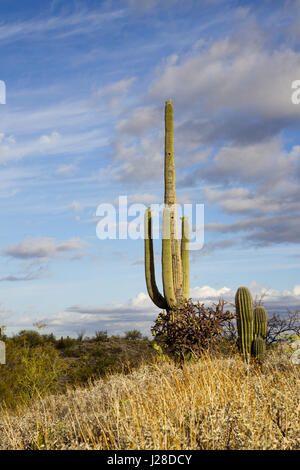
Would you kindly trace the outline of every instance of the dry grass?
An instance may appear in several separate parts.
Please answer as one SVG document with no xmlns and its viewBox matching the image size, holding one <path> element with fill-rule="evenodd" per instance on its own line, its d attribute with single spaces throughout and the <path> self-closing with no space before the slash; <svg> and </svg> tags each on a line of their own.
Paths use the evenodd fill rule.
<svg viewBox="0 0 300 470">
<path fill-rule="evenodd" d="M 218 359 L 207 356 L 198 364 L 187 364 L 180 368 L 169 362 L 144 365 L 128 374 L 117 374 L 98 381 L 85 388 L 71 390 L 65 395 L 50 396 L 39 401 L 27 411 L 10 412 L 2 410 L 0 414 L 0 449 L 103 449 L 118 450 L 122 449 L 181 450 L 204 449 L 300 449 L 299 418 L 299 369 L 280 353 L 270 353 L 263 370 L 252 366 L 247 376 L 242 361 L 238 356 L 226 359 Z"/>
</svg>

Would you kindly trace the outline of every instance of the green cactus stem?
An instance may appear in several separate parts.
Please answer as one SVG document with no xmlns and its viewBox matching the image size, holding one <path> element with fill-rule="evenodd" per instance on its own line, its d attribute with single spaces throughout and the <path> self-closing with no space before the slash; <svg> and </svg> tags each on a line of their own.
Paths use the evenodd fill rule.
<svg viewBox="0 0 300 470">
<path fill-rule="evenodd" d="M 171 221 L 170 232 L 171 240 L 172 262 L 172 270 L 173 274 L 174 290 L 177 302 L 183 299 L 183 285 L 182 266 L 180 248 L 180 242 L 178 234 L 177 212 L 176 199 L 175 176 L 174 145 L 173 105 L 171 100 L 168 100 L 165 105 L 165 194 L 164 198 L 165 206 L 171 208 Z"/>
<path fill-rule="evenodd" d="M 182 217 L 182 227 L 181 250 L 182 267 L 183 277 L 183 294 L 185 299 L 189 299 L 189 288 L 190 290 L 189 281 L 189 243 L 190 237 L 188 217 Z"/>
<path fill-rule="evenodd" d="M 243 356 L 245 361 L 248 363 L 250 358 L 251 352 L 251 346 L 253 339 L 253 303 L 251 294 L 248 288 L 243 286 L 239 287 L 236 293 L 235 300 L 237 320 L 238 338 L 239 349 Z"/>
<path fill-rule="evenodd" d="M 264 338 L 258 337 L 257 337 L 253 340 L 252 345 L 252 350 L 251 352 L 253 357 L 261 364 L 263 361 L 264 356 L 266 347 Z"/>
<path fill-rule="evenodd" d="M 267 313 L 264 307 L 262 306 L 258 306 L 254 309 L 253 316 L 254 321 L 253 328 L 253 334 L 254 338 L 260 337 L 264 340 L 266 339 L 267 335 Z"/>
<path fill-rule="evenodd" d="M 145 222 L 144 226 L 145 228 L 145 274 L 146 282 L 148 293 L 151 299 L 158 308 L 165 309 L 169 306 L 168 305 L 164 297 L 160 293 L 157 287 L 155 278 L 154 255 L 153 251 L 152 228 L 152 216 L 150 208 L 147 208 L 145 215 Z"/>
<path fill-rule="evenodd" d="M 172 267 L 172 255 L 170 234 L 171 216 L 171 211 L 166 207 L 163 212 L 163 226 L 162 249 L 162 269 L 163 283 L 164 295 L 167 302 L 169 308 L 172 309 L 176 304 L 176 299 L 174 289 Z"/>
</svg>

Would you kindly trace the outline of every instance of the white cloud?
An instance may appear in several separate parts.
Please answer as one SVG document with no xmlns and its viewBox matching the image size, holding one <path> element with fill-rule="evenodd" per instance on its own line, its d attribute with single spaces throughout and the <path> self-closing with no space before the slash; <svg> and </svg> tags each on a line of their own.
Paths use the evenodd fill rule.
<svg viewBox="0 0 300 470">
<path fill-rule="evenodd" d="M 107 330 L 109 334 L 120 334 L 135 328 L 150 336 L 150 330 L 159 312 L 146 293 L 140 292 L 137 296 L 123 303 L 113 303 L 94 306 L 74 305 L 47 317 L 42 317 L 35 319 L 47 323 L 47 330 L 61 334 L 74 335 L 77 331 L 85 329 L 87 334 L 94 334 L 96 330 Z M 273 313 L 285 313 L 287 308 L 294 310 L 300 308 L 300 288 L 297 284 L 290 290 L 281 291 L 270 288 L 265 288 L 252 281 L 249 286 L 253 299 L 260 299 L 263 295 L 263 302 L 269 315 Z M 225 307 L 233 310 L 235 292 L 238 286 L 234 289 L 225 286 L 217 288 L 206 285 L 192 288 L 191 293 L 193 299 L 207 306 L 217 302 L 221 298 L 227 302 Z M 20 318 L 16 320 L 7 312 L 6 324 L 10 327 L 18 328 L 32 327 L 33 318 Z"/>
<path fill-rule="evenodd" d="M 216 289 L 206 285 L 205 286 L 199 287 L 195 287 L 190 290 L 190 294 L 193 299 L 198 300 L 202 302 L 213 301 L 217 300 L 221 297 L 228 296 L 232 297 L 233 293 L 231 289 L 227 287 L 223 287 L 219 289 Z"/>
<path fill-rule="evenodd" d="M 2 251 L 3 254 L 13 258 L 22 259 L 38 259 L 42 260 L 53 259 L 65 256 L 66 253 L 73 252 L 77 254 L 85 247 L 86 243 L 79 239 L 71 239 L 64 241 L 58 241 L 52 238 L 46 237 L 42 238 L 26 239 L 21 242 L 12 244 L 6 247 Z"/>
<path fill-rule="evenodd" d="M 76 173 L 77 169 L 78 169 L 76 165 L 70 164 L 68 165 L 63 165 L 57 168 L 56 172 L 54 172 L 58 175 L 63 176 L 72 176 Z"/>
<path fill-rule="evenodd" d="M 154 178 L 159 178 L 163 173 L 163 157 L 161 145 L 161 139 L 154 139 L 150 137 L 143 137 L 140 141 L 129 144 L 122 142 L 114 141 L 114 147 L 115 151 L 113 156 L 116 161 L 121 163 L 114 171 L 113 175 L 117 181 L 129 183 L 133 183 L 136 185 L 144 184 L 146 180 L 150 181 Z"/>
<path fill-rule="evenodd" d="M 148 205 L 156 203 L 160 203 L 161 201 L 159 197 L 153 194 L 147 193 L 138 193 L 134 194 L 128 195 L 127 199 L 127 203 L 130 204 L 143 204 Z M 119 198 L 116 198 L 113 203 L 114 204 L 116 205 L 120 203 Z"/>
<path fill-rule="evenodd" d="M 94 130 L 85 133 L 67 134 L 62 135 L 55 131 L 48 135 L 44 135 L 30 140 L 22 141 L 15 140 L 11 141 L 6 140 L 2 143 L 0 143 L 0 163 L 5 163 L 22 159 L 28 157 L 37 157 L 56 154 L 77 154 L 93 150 L 97 148 L 102 147 L 107 144 L 107 140 L 98 130 Z"/>
<path fill-rule="evenodd" d="M 0 323 L 1 321 L 0 328 L 1 328 L 3 320 L 5 323 L 13 316 L 13 312 L 9 310 L 3 308 L 1 304 L 0 307 Z"/>
<path fill-rule="evenodd" d="M 224 145 L 214 158 L 212 172 L 217 175 L 227 178 L 229 177 L 234 180 L 238 179 L 244 182 L 255 182 L 263 180 L 265 183 L 271 180 L 276 183 L 280 180 L 285 179 L 291 176 L 292 166 L 295 161 L 300 155 L 300 149 L 297 145 L 292 151 L 288 152 L 282 149 L 282 142 L 277 138 L 273 138 L 267 141 L 246 145 Z M 207 172 L 209 176 L 210 171 L 208 168 Z"/>
<path fill-rule="evenodd" d="M 150 106 L 142 106 L 134 109 L 128 118 L 122 120 L 117 124 L 116 129 L 122 133 L 131 134 L 135 136 L 140 136 L 147 130 L 155 128 L 161 120 L 161 116 L 158 109 Z"/>
<path fill-rule="evenodd" d="M 70 15 L 60 16 L 53 16 L 46 18 L 39 18 L 37 17 L 30 20 L 11 23 L 6 23 L 2 22 L 0 26 L 0 40 L 5 41 L 11 41 L 25 37 L 36 38 L 42 35 L 52 33 L 54 37 L 65 37 L 85 32 L 91 32 L 103 27 L 110 22 L 117 20 L 123 17 L 125 13 L 125 10 L 117 10 L 109 12 L 86 11 L 82 10 Z"/>
<path fill-rule="evenodd" d="M 255 27 L 249 23 L 250 32 L 245 35 L 241 34 L 217 41 L 199 53 L 182 57 L 180 63 L 167 65 L 160 76 L 154 82 L 150 92 L 152 96 L 163 99 L 167 96 L 173 98 L 180 108 L 199 107 L 211 116 L 222 108 L 246 110 L 250 113 L 255 112 L 265 117 L 274 118 L 298 117 L 298 108 L 291 103 L 291 83 L 298 75 L 300 63 L 300 54 L 296 51 L 286 48 L 270 51 L 266 48 L 262 38 L 262 33 Z"/>
<path fill-rule="evenodd" d="M 263 298 L 263 303 L 269 313 L 271 314 L 275 312 L 282 313 L 286 312 L 286 308 L 295 309 L 300 309 L 300 286 L 296 285 L 290 290 L 285 289 L 281 291 L 270 287 L 264 287 L 253 281 L 248 286 L 252 295 L 253 301 Z M 237 286 L 234 290 L 225 286 L 218 289 L 207 286 L 195 287 L 191 289 L 191 295 L 195 301 L 198 301 L 206 305 L 217 301 L 221 298 L 230 304 L 234 304 L 235 300 L 234 299 L 236 291 L 239 286 Z"/>
<path fill-rule="evenodd" d="M 96 93 L 96 97 L 109 101 L 110 105 L 114 107 L 119 105 L 121 101 L 125 96 L 128 92 L 129 89 L 136 79 L 135 77 L 130 77 L 132 78 L 125 79 L 115 82 L 109 84 L 105 86 L 98 89 Z"/>
<path fill-rule="evenodd" d="M 73 211 L 77 212 L 82 210 L 83 208 L 82 204 L 79 202 L 74 200 L 69 207 L 70 210 Z"/>
</svg>

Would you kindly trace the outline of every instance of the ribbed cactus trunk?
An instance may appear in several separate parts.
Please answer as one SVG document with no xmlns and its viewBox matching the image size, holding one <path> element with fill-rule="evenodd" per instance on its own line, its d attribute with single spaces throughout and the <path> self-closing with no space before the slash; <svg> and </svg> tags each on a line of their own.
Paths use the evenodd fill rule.
<svg viewBox="0 0 300 470">
<path fill-rule="evenodd" d="M 177 302 L 180 302 L 183 298 L 183 283 L 182 266 L 180 248 L 180 244 L 178 232 L 176 191 L 175 184 L 175 172 L 174 149 L 174 130 L 173 105 L 170 99 L 166 102 L 165 109 L 165 194 L 164 198 L 165 206 L 170 209 L 170 231 L 172 260 L 172 267 L 174 291 Z"/>
<path fill-rule="evenodd" d="M 240 351 L 243 356 L 245 361 L 248 363 L 250 359 L 251 353 L 251 347 L 253 339 L 253 303 L 251 293 L 247 287 L 239 287 L 236 293 L 235 300 L 237 320 L 238 338 L 238 343 Z"/>
<path fill-rule="evenodd" d="M 254 320 L 253 331 L 252 354 L 252 356 L 256 358 L 257 362 L 261 364 L 263 360 L 266 348 L 267 326 L 267 312 L 263 306 L 257 306 L 254 310 L 253 316 Z"/>
<path fill-rule="evenodd" d="M 189 283 L 189 245 L 190 235 L 188 217 L 182 217 L 182 229 L 181 252 L 182 265 L 183 277 L 183 294 L 185 299 L 189 299 L 189 292 L 190 288 Z"/>
<path fill-rule="evenodd" d="M 259 337 L 260 337 L 265 340 L 267 336 L 267 313 L 264 307 L 262 306 L 257 306 L 254 310 L 254 315 L 253 313 L 254 319 L 254 328 L 253 335 L 254 333 L 254 338 Z"/>
<path fill-rule="evenodd" d="M 157 307 L 168 310 L 170 310 L 185 298 L 189 299 L 189 225 L 186 216 L 182 221 L 182 241 L 180 246 L 178 231 L 177 210 L 176 201 L 174 150 L 173 117 L 173 105 L 170 99 L 165 105 L 165 163 L 164 167 L 165 173 L 165 206 L 163 214 L 162 257 L 162 267 L 163 287 L 164 295 L 161 295 L 156 285 L 155 276 L 152 234 L 152 219 L 150 207 L 145 214 L 145 273 L 147 289 L 150 297 Z"/>
<path fill-rule="evenodd" d="M 165 206 L 163 213 L 163 226 L 162 249 L 162 270 L 163 284 L 164 296 L 166 300 L 170 309 L 176 305 L 176 298 L 174 286 L 173 266 L 172 245 L 172 240 L 170 237 L 170 233 L 172 225 L 172 210 Z"/>
<path fill-rule="evenodd" d="M 265 341 L 263 338 L 259 336 L 254 339 L 252 343 L 252 356 L 255 357 L 255 358 L 259 364 L 262 364 L 264 358 L 266 347 Z"/>
</svg>

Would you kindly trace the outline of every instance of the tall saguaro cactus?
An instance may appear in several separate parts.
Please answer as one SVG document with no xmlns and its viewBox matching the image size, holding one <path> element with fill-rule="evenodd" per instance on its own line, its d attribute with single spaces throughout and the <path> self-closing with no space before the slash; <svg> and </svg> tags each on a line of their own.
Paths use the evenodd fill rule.
<svg viewBox="0 0 300 470">
<path fill-rule="evenodd" d="M 186 216 L 182 221 L 182 240 L 180 246 L 178 231 L 175 179 L 174 142 L 173 117 L 173 105 L 170 99 L 165 103 L 165 162 L 164 167 L 165 187 L 164 200 L 165 206 L 163 214 L 162 260 L 162 267 L 163 287 L 164 295 L 160 294 L 156 284 L 154 262 L 152 234 L 152 215 L 149 207 L 145 214 L 145 272 L 147 288 L 150 297 L 157 307 L 169 310 L 185 298 L 189 298 L 189 250 L 188 246 L 189 238 L 189 225 Z"/>
</svg>

